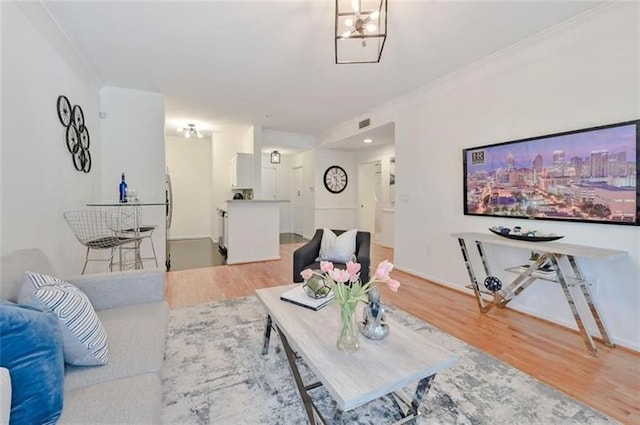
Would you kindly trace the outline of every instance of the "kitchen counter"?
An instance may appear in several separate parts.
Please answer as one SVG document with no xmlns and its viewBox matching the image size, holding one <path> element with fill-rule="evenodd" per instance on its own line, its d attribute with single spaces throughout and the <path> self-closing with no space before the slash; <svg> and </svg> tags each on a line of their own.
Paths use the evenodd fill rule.
<svg viewBox="0 0 640 425">
<path fill-rule="evenodd" d="M 290 201 L 266 200 L 234 200 L 226 200 L 227 206 L 227 230 L 226 234 L 227 264 L 233 264 L 280 259 L 279 246 L 280 207 L 278 203 Z"/>
<path fill-rule="evenodd" d="M 230 203 L 272 203 L 291 202 L 288 200 L 272 200 L 252 199 L 230 199 L 225 201 L 225 202 Z"/>
</svg>

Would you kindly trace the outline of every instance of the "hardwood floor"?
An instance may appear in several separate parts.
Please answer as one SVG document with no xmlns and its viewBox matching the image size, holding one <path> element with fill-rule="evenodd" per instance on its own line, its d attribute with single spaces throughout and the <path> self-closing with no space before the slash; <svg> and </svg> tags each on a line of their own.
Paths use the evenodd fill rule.
<svg viewBox="0 0 640 425">
<path fill-rule="evenodd" d="M 487 314 L 481 314 L 472 296 L 399 271 L 394 271 L 391 276 L 401 282 L 401 288 L 396 294 L 380 285 L 383 301 L 393 304 L 549 385 L 626 424 L 640 424 L 640 354 L 621 348 L 612 349 L 598 343 L 600 357 L 590 356 L 578 332 L 508 309 L 495 309 Z M 168 302 L 172 308 L 212 302 L 230 298 L 252 295 L 255 289 L 281 285 L 292 281 L 292 252 L 302 244 L 287 244 L 280 247 L 282 260 L 229 266 L 224 266 L 169 272 L 166 276 Z M 393 250 L 372 245 L 372 267 L 384 259 L 393 260 Z"/>
</svg>

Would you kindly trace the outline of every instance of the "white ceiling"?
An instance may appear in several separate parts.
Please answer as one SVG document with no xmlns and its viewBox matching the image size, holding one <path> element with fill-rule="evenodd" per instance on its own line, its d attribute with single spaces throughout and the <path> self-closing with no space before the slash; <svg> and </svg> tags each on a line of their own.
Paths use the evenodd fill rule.
<svg viewBox="0 0 640 425">
<path fill-rule="evenodd" d="M 204 134 L 226 125 L 257 125 L 278 130 L 314 135 L 346 120 L 362 116 L 375 107 L 601 4 L 593 1 L 392 1 L 388 5 L 388 36 L 380 64 L 336 65 L 334 61 L 334 1 L 258 1 L 167 2 L 162 1 L 115 2 L 111 1 L 62 2 L 48 1 L 44 5 L 104 84 L 165 93 L 168 130 L 174 131 L 179 123 L 193 122 L 209 124 Z"/>
</svg>

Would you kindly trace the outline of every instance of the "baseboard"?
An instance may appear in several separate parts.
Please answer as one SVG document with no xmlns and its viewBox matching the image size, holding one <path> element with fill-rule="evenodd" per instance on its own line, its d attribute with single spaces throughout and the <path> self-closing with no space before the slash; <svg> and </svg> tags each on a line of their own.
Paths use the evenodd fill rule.
<svg viewBox="0 0 640 425">
<path fill-rule="evenodd" d="M 416 271 L 411 269 L 396 266 L 395 269 L 419 278 L 424 279 L 436 284 L 468 295 L 475 298 L 473 290 L 448 282 L 436 278 Z M 534 318 L 543 321 L 559 326 L 572 331 L 581 336 L 576 324 L 541 316 L 539 312 L 534 309 L 526 308 L 517 308 L 507 304 L 506 308 Z M 631 341 L 610 336 L 615 346 L 619 346 L 623 349 L 636 353 L 640 353 L 640 346 Z M 590 329 L 590 333 L 594 339 L 601 341 L 600 337 L 593 335 L 599 335 L 598 329 Z"/>
<path fill-rule="evenodd" d="M 279 260 L 281 259 L 280 255 L 275 257 L 270 257 L 264 258 L 266 257 L 252 258 L 246 258 L 234 260 L 233 258 L 227 258 L 226 263 L 228 265 L 233 265 L 249 263 L 257 262 L 270 261 Z"/>
<path fill-rule="evenodd" d="M 192 240 L 201 239 L 210 239 L 213 243 L 217 243 L 217 240 L 215 240 L 209 235 L 188 235 L 186 236 L 173 236 L 168 238 L 169 241 Z"/>
</svg>

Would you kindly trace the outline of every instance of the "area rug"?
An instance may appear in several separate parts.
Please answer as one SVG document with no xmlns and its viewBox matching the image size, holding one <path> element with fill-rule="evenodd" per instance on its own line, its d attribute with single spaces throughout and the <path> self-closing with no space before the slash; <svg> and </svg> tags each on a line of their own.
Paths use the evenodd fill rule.
<svg viewBox="0 0 640 425">
<path fill-rule="evenodd" d="M 163 371 L 163 389 L 164 407 L 162 415 L 164 424 L 304 424 L 308 421 L 277 333 L 272 334 L 269 353 L 265 356 L 261 355 L 266 313 L 259 301 L 253 296 L 197 306 L 172 310 Z M 606 424 L 617 422 L 442 331 L 399 309 L 388 305 L 388 315 L 419 332 L 429 334 L 438 344 L 457 354 L 459 360 L 455 366 L 437 375 L 432 387 L 421 405 L 422 415 L 418 417 L 416 424 Z M 314 401 L 329 424 L 385 424 L 400 419 L 396 407 L 387 396 L 348 412 L 340 412 L 329 394 L 322 387 L 312 391 Z M 315 382 L 312 373 L 300 358 L 299 365 L 306 383 Z M 404 398 L 410 401 L 415 387 L 404 390 Z"/>
</svg>

